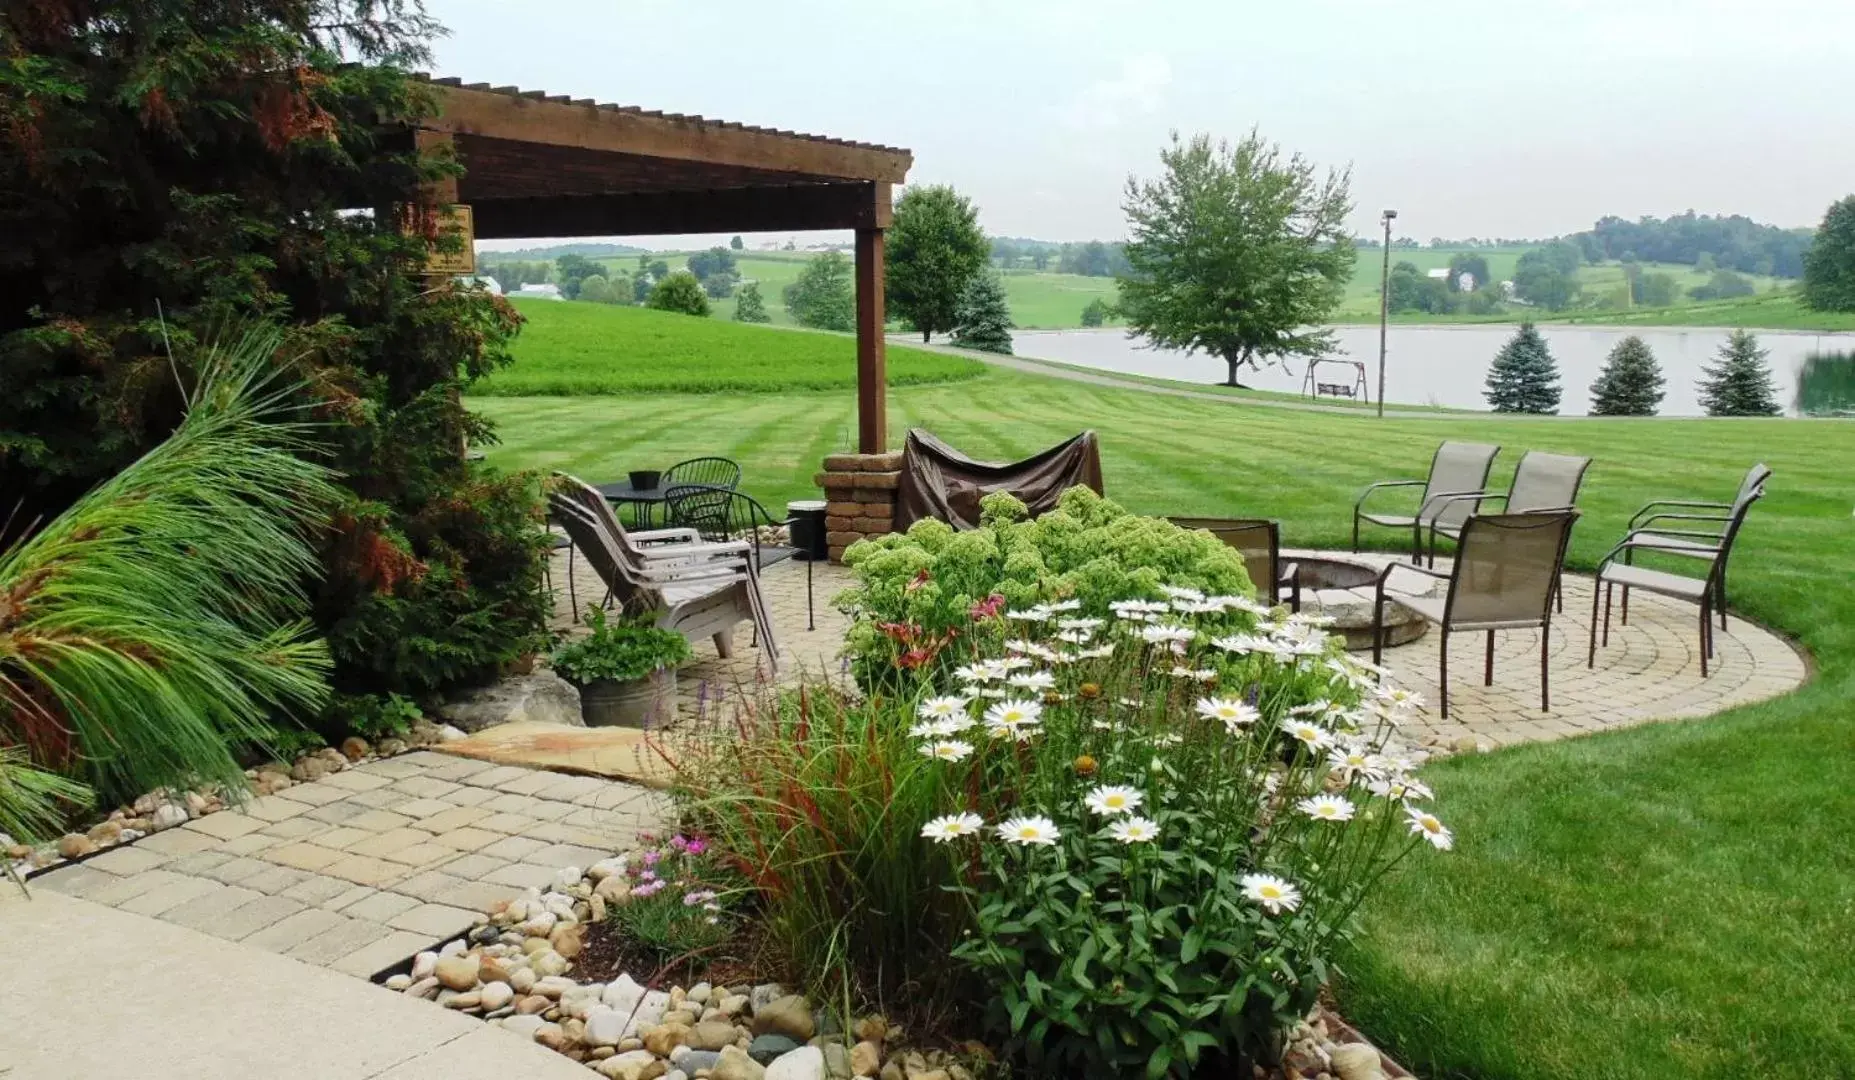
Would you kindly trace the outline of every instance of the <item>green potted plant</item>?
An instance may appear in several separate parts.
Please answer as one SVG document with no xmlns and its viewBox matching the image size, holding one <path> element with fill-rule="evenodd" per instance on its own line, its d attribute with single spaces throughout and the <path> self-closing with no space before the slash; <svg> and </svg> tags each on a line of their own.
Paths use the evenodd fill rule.
<svg viewBox="0 0 1855 1080">
<path fill-rule="evenodd" d="M 654 627 L 647 619 L 623 618 L 609 621 L 603 608 L 594 604 L 586 615 L 587 634 L 555 649 L 551 659 L 553 669 L 580 689 L 583 719 L 588 726 L 624 726 L 651 729 L 667 725 L 675 716 L 677 696 L 676 667 L 693 656 L 688 643 L 679 633 Z"/>
</svg>

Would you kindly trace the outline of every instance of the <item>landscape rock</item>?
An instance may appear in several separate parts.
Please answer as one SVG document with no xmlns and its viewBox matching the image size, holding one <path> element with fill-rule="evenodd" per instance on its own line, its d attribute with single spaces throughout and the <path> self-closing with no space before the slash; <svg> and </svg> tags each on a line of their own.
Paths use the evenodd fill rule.
<svg viewBox="0 0 1855 1080">
<path fill-rule="evenodd" d="M 435 998 L 441 988 L 439 981 L 434 977 L 430 977 L 420 980 L 416 980 L 409 986 L 405 992 L 408 997 L 429 999 Z"/>
<path fill-rule="evenodd" d="M 290 769 L 289 776 L 293 781 L 306 783 L 322 779 L 329 774 L 331 770 L 327 762 L 315 757 L 305 757 L 297 761 Z"/>
<path fill-rule="evenodd" d="M 349 736 L 340 743 L 339 752 L 350 762 L 358 762 L 366 758 L 373 750 L 366 740 L 358 736 Z"/>
<path fill-rule="evenodd" d="M 767 1004 L 776 999 L 787 996 L 783 987 L 775 983 L 755 985 L 750 992 L 750 1002 L 753 1009 L 756 1013 Z"/>
<path fill-rule="evenodd" d="M 521 994 L 528 994 L 534 991 L 539 977 L 529 967 L 520 967 L 512 970 L 509 974 L 508 980 L 515 991 Z"/>
<path fill-rule="evenodd" d="M 438 725 L 437 731 L 438 735 L 438 741 L 443 742 L 459 741 L 467 737 L 466 733 L 460 729 L 450 724 Z"/>
<path fill-rule="evenodd" d="M 752 1031 L 757 1035 L 773 1034 L 785 1036 L 801 1044 L 815 1034 L 815 1024 L 811 1009 L 805 999 L 798 995 L 784 995 L 756 1004 L 752 1021 Z"/>
<path fill-rule="evenodd" d="M 691 1029 L 687 1024 L 666 1022 L 652 1028 L 642 1036 L 642 1047 L 659 1056 L 668 1058 L 677 1046 L 686 1044 L 691 1034 Z"/>
<path fill-rule="evenodd" d="M 150 823 L 155 830 L 167 829 L 183 824 L 189 820 L 189 813 L 183 805 L 169 802 L 156 807 L 150 816 Z"/>
<path fill-rule="evenodd" d="M 779 1057 L 768 1066 L 764 1075 L 766 1080 L 825 1080 L 825 1056 L 819 1048 L 808 1046 L 793 1050 Z"/>
<path fill-rule="evenodd" d="M 553 1006 L 553 1002 L 549 999 L 537 994 L 524 996 L 517 1000 L 514 1008 L 517 1014 L 538 1014 Z"/>
<path fill-rule="evenodd" d="M 349 763 L 347 758 L 337 749 L 333 747 L 322 747 L 314 752 L 314 756 L 328 763 L 331 772 L 340 772 L 347 768 Z"/>
<path fill-rule="evenodd" d="M 86 835 L 91 842 L 99 846 L 106 846 L 114 844 L 121 840 L 124 828 L 120 822 L 115 820 L 107 820 L 89 828 Z M 0 847 L 7 846 L 9 842 L 0 843 Z"/>
<path fill-rule="evenodd" d="M 377 753 L 383 757 L 394 756 L 404 752 L 408 749 L 407 743 L 401 738 L 388 737 L 380 740 L 375 747 Z"/>
<path fill-rule="evenodd" d="M 697 983 L 686 991 L 686 999 L 698 1005 L 706 1005 L 713 993 L 713 987 L 706 981 Z"/>
<path fill-rule="evenodd" d="M 1343 1080 L 1384 1080 L 1380 1055 L 1376 1049 L 1364 1043 L 1349 1043 L 1334 1047 L 1330 1053 L 1332 1070 Z"/>
<path fill-rule="evenodd" d="M 625 1036 L 626 1014 L 601 1004 L 590 1009 L 585 1018 L 586 1026 L 586 1041 L 592 1046 L 615 1046 Z"/>
<path fill-rule="evenodd" d="M 821 1047 L 823 1053 L 825 1073 L 832 1080 L 851 1080 L 853 1073 L 848 1052 L 842 1043 L 834 1041 Z"/>
<path fill-rule="evenodd" d="M 549 948 L 535 954 L 530 964 L 536 974 L 543 977 L 564 976 L 570 966 L 569 960 Z"/>
<path fill-rule="evenodd" d="M 480 960 L 474 955 L 441 957 L 436 963 L 435 974 L 441 985 L 448 989 L 459 991 L 466 991 L 476 986 L 480 968 Z"/>
<path fill-rule="evenodd" d="M 609 904 L 622 903 L 629 898 L 631 887 L 622 876 L 615 875 L 600 880 L 596 886 L 593 895 Z"/>
<path fill-rule="evenodd" d="M 766 1072 L 765 1067 L 751 1058 L 747 1053 L 735 1046 L 729 1046 L 721 1051 L 715 1065 L 711 1071 L 712 1080 L 764 1080 Z"/>
<path fill-rule="evenodd" d="M 548 939 L 554 951 L 568 960 L 576 959 L 583 951 L 583 929 L 576 924 L 557 928 Z"/>
<path fill-rule="evenodd" d="M 554 999 L 559 999 L 566 993 L 577 988 L 579 984 L 570 979 L 556 975 L 539 978 L 532 988 L 532 992 Z"/>
<path fill-rule="evenodd" d="M 544 1022 L 535 1030 L 533 1037 L 536 1042 L 556 1052 L 563 1052 L 578 1041 L 570 1036 L 562 1024 Z"/>
<path fill-rule="evenodd" d="M 502 981 L 486 982 L 480 992 L 481 1005 L 485 1010 L 492 1011 L 500 1009 L 513 1001 L 515 993 L 511 985 Z"/>
<path fill-rule="evenodd" d="M 677 1059 L 676 1064 L 679 1069 L 691 1076 L 704 1070 L 712 1071 L 719 1062 L 719 1053 L 708 1050 L 692 1050 Z"/>
<path fill-rule="evenodd" d="M 57 842 L 56 849 L 61 858 L 72 859 L 93 853 L 97 850 L 97 845 L 85 835 L 73 833 L 62 836 Z"/>
<path fill-rule="evenodd" d="M 749 1056 L 764 1065 L 769 1065 L 779 1058 L 800 1048 L 800 1044 L 795 1040 L 786 1036 L 777 1034 L 763 1034 L 754 1038 L 748 1049 Z"/>
<path fill-rule="evenodd" d="M 603 1059 L 595 1069 L 600 1075 L 617 1080 L 652 1080 L 666 1072 L 666 1066 L 647 1050 L 633 1050 Z"/>
<path fill-rule="evenodd" d="M 866 1040 L 859 1042 L 852 1047 L 849 1053 L 850 1064 L 853 1075 L 857 1077 L 875 1077 L 880 1067 L 881 1055 L 880 1048 L 874 1043 Z"/>
<path fill-rule="evenodd" d="M 506 678 L 492 685 L 464 692 L 437 709 L 440 717 L 463 732 L 472 733 L 511 722 L 536 722 L 583 727 L 579 690 L 550 670 L 540 670 L 527 675 Z"/>
<path fill-rule="evenodd" d="M 545 1022 L 539 1015 L 527 1014 L 519 1014 L 514 1016 L 506 1017 L 500 1021 L 502 1027 L 519 1035 L 532 1038 L 536 1032 Z"/>
<path fill-rule="evenodd" d="M 417 953 L 414 958 L 410 971 L 414 981 L 418 981 L 432 976 L 435 972 L 437 962 L 439 958 L 437 952 L 428 950 Z"/>
<path fill-rule="evenodd" d="M 720 1051 L 723 1047 L 735 1044 L 737 1033 L 734 1025 L 724 1020 L 699 1022 L 691 1031 L 688 1037 L 688 1045 L 699 1051 Z"/>
<path fill-rule="evenodd" d="M 732 1017 L 737 1016 L 747 1008 L 749 1000 L 745 995 L 732 994 L 723 996 L 716 1008 L 723 1016 Z"/>
<path fill-rule="evenodd" d="M 896 1061 L 890 1060 L 882 1066 L 879 1074 L 880 1080 L 907 1080 L 904 1070 Z"/>
</svg>

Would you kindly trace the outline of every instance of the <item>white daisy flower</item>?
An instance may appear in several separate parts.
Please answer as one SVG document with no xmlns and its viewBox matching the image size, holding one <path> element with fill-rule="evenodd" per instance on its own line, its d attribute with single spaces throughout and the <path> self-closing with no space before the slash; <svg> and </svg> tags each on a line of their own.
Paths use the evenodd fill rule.
<svg viewBox="0 0 1855 1080">
<path fill-rule="evenodd" d="M 1145 641 L 1151 644 L 1164 644 L 1181 646 L 1191 643 L 1197 635 L 1191 628 L 1169 623 L 1153 623 L 1141 626 L 1138 635 Z"/>
<path fill-rule="evenodd" d="M 963 681 L 970 682 L 988 682 L 1000 680 L 1008 673 L 1008 669 L 1002 666 L 999 660 L 985 660 L 956 669 L 955 675 Z"/>
<path fill-rule="evenodd" d="M 1184 735 L 1177 732 L 1165 732 L 1153 736 L 1152 742 L 1157 746 L 1174 746 L 1181 745 L 1184 741 Z"/>
<path fill-rule="evenodd" d="M 963 760 L 973 752 L 973 748 L 970 744 L 955 740 L 946 740 L 925 744 L 918 749 L 925 756 L 944 761 L 957 762 Z"/>
<path fill-rule="evenodd" d="M 1206 598 L 1202 591 L 1192 588 L 1167 585 L 1161 585 L 1159 590 L 1173 600 L 1201 601 Z"/>
<path fill-rule="evenodd" d="M 1091 811 L 1106 816 L 1111 816 L 1131 812 L 1142 804 L 1144 798 L 1142 793 L 1131 787 L 1120 785 L 1105 785 L 1094 788 L 1085 798 L 1085 804 Z"/>
<path fill-rule="evenodd" d="M 1007 842 L 1024 846 L 1052 846 L 1062 835 L 1056 826 L 1049 818 L 1040 816 L 1022 816 L 1011 818 L 994 828 L 999 838 Z"/>
<path fill-rule="evenodd" d="M 1009 611 L 1005 613 L 1005 617 L 1012 620 L 1028 622 L 1046 622 L 1053 616 L 1049 610 L 1041 606 L 1037 606 L 1026 610 L 1018 611 Z"/>
<path fill-rule="evenodd" d="M 1091 632 L 1083 630 L 1060 630 L 1056 636 L 1057 640 L 1074 645 L 1084 645 L 1091 641 L 1093 636 Z"/>
<path fill-rule="evenodd" d="M 1033 726 L 1041 722 L 1042 704 L 1028 700 L 1007 700 L 991 706 L 985 711 L 984 718 L 988 726 L 1015 728 Z"/>
<path fill-rule="evenodd" d="M 1064 613 L 1079 610 L 1081 606 L 1081 600 L 1073 598 L 1047 604 L 1042 606 L 1053 613 Z"/>
<path fill-rule="evenodd" d="M 928 698 L 921 703 L 917 711 L 918 716 L 925 720 L 935 720 L 964 715 L 968 704 L 968 699 L 960 696 L 949 695 Z"/>
<path fill-rule="evenodd" d="M 1352 745 L 1334 749 L 1329 753 L 1327 761 L 1331 769 L 1347 780 L 1363 777 L 1369 780 L 1381 778 L 1384 770 L 1382 758 L 1370 752 L 1366 746 Z"/>
<path fill-rule="evenodd" d="M 1006 690 L 1001 688 L 989 687 L 985 687 L 975 691 L 976 697 L 987 699 L 1004 699 L 1009 696 Z"/>
<path fill-rule="evenodd" d="M 1060 619 L 1057 624 L 1060 630 L 1089 632 L 1096 630 L 1104 625 L 1104 621 L 1098 618 L 1084 617 L 1080 618 L 1068 618 Z"/>
<path fill-rule="evenodd" d="M 978 815 L 969 813 L 942 816 L 931 820 L 921 830 L 921 836 L 943 843 L 950 840 L 975 834 L 983 827 L 983 821 Z"/>
<path fill-rule="evenodd" d="M 1453 834 L 1433 815 L 1416 807 L 1406 807 L 1407 823 L 1412 834 L 1421 836 L 1438 850 L 1450 850 L 1453 845 Z"/>
<path fill-rule="evenodd" d="M 1434 797 L 1430 789 L 1420 781 L 1405 776 L 1393 776 L 1370 782 L 1367 787 L 1374 795 L 1395 801 L 1426 800 Z"/>
<path fill-rule="evenodd" d="M 934 739 L 948 737 L 974 726 L 974 721 L 965 717 L 955 717 L 947 719 L 926 721 L 911 728 L 909 733 L 912 737 Z"/>
<path fill-rule="evenodd" d="M 1214 698 L 1206 697 L 1196 702 L 1196 710 L 1201 717 L 1221 722 L 1229 733 L 1235 734 L 1242 728 L 1255 723 L 1261 719 L 1260 711 L 1237 698 Z"/>
<path fill-rule="evenodd" d="M 1299 809 L 1310 817 L 1320 821 L 1342 822 L 1350 820 L 1355 814 L 1355 807 L 1353 803 L 1339 796 L 1328 794 L 1322 794 L 1301 800 L 1297 805 Z"/>
<path fill-rule="evenodd" d="M 1047 646 L 1034 642 L 1014 640 L 1006 643 L 1006 648 L 1012 652 L 1037 658 L 1048 662 L 1056 659 L 1057 653 Z"/>
<path fill-rule="evenodd" d="M 1125 600 L 1109 603 L 1110 610 L 1117 616 L 1126 621 L 1139 623 L 1150 622 L 1158 615 L 1166 613 L 1171 609 L 1166 602 L 1141 600 Z"/>
<path fill-rule="evenodd" d="M 1264 651 L 1270 648 L 1266 640 L 1250 634 L 1237 634 L 1213 639 L 1211 645 L 1219 650 L 1236 655 L 1245 655 Z"/>
<path fill-rule="evenodd" d="M 1393 686 L 1380 686 L 1373 690 L 1378 699 L 1395 708 L 1414 709 L 1421 709 L 1425 701 L 1421 695 L 1401 687 Z"/>
<path fill-rule="evenodd" d="M 1240 882 L 1247 898 L 1263 907 L 1272 915 L 1295 910 L 1301 902 L 1301 894 L 1294 885 L 1281 878 L 1269 874 L 1253 873 L 1243 876 Z"/>
<path fill-rule="evenodd" d="M 1321 750 L 1332 744 L 1333 740 L 1332 734 L 1317 724 L 1306 720 L 1298 720 L 1287 725 L 1284 729 L 1290 736 L 1302 742 L 1311 750 Z"/>
<path fill-rule="evenodd" d="M 1112 655 L 1116 649 L 1113 643 L 1106 643 L 1086 649 L 1079 649 L 1075 654 L 1077 658 L 1086 659 L 1104 658 Z"/>
<path fill-rule="evenodd" d="M 1024 656 L 1013 655 L 993 661 L 1002 673 L 1001 677 L 1007 676 L 1012 672 L 1032 666 L 1032 661 Z"/>
<path fill-rule="evenodd" d="M 1218 677 L 1218 673 L 1213 669 L 1196 669 L 1185 667 L 1181 665 L 1175 665 L 1170 669 L 1169 674 L 1175 677 L 1190 679 L 1202 682 L 1208 682 L 1215 681 Z"/>
<path fill-rule="evenodd" d="M 1158 837 L 1158 829 L 1156 823 L 1144 817 L 1131 816 L 1118 819 L 1108 826 L 1108 832 L 1112 838 L 1124 844 L 1130 844 L 1150 842 Z"/>
<path fill-rule="evenodd" d="M 1047 672 L 1031 672 L 1011 675 L 1007 680 L 1008 685 L 1020 689 L 1034 691 L 1043 691 L 1051 689 L 1055 684 L 1055 677 Z"/>
</svg>

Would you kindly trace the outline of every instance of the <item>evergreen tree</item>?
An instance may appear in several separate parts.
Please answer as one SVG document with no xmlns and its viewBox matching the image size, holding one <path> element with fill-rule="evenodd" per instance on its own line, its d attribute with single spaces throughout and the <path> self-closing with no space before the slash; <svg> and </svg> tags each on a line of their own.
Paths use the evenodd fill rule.
<svg viewBox="0 0 1855 1080">
<path fill-rule="evenodd" d="M 1604 368 L 1592 386 L 1591 414 L 1599 416 L 1653 416 L 1663 397 L 1664 378 L 1651 350 L 1639 336 L 1631 335 L 1619 342 L 1609 355 Z"/>
<path fill-rule="evenodd" d="M 957 346 L 1008 355 L 1013 352 L 1010 330 L 1013 326 L 1002 281 L 994 274 L 982 273 L 972 280 L 962 295 L 957 311 L 957 321 L 951 341 Z"/>
<path fill-rule="evenodd" d="M 1782 411 L 1776 400 L 1774 383 L 1766 359 L 1768 351 L 1759 348 L 1756 336 L 1742 329 L 1733 331 L 1727 343 L 1721 348 L 1718 362 L 1703 368 L 1704 374 L 1698 385 L 1700 402 L 1709 416 L 1776 416 Z"/>
<path fill-rule="evenodd" d="M 1485 396 L 1494 412 L 1505 413 L 1556 414 L 1560 405 L 1561 393 L 1557 366 L 1542 337 L 1531 322 L 1526 322 L 1498 353 L 1488 374 Z"/>
<path fill-rule="evenodd" d="M 737 321 L 751 323 L 770 323 L 770 317 L 766 310 L 757 281 L 745 285 L 739 290 L 734 318 Z"/>
</svg>

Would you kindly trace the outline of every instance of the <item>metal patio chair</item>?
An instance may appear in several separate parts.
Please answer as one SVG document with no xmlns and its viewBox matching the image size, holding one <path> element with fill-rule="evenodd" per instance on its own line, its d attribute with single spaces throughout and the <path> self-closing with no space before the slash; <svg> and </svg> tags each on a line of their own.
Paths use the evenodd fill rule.
<svg viewBox="0 0 1855 1080">
<path fill-rule="evenodd" d="M 1283 563 L 1280 552 L 1279 527 L 1278 522 L 1267 519 L 1229 519 L 1202 517 L 1168 517 L 1168 521 L 1184 529 L 1207 531 L 1241 554 L 1249 576 L 1259 593 L 1267 595 L 1271 604 L 1279 603 L 1286 591 L 1292 611 L 1300 611 L 1300 591 L 1298 567 L 1293 563 Z"/>
<path fill-rule="evenodd" d="M 742 474 L 741 465 L 726 457 L 709 456 L 689 459 L 673 465 L 663 473 L 659 486 L 666 491 L 677 486 L 696 485 L 733 490 L 739 486 Z"/>
<path fill-rule="evenodd" d="M 764 505 L 740 490 L 697 485 L 680 485 L 666 490 L 667 519 L 675 526 L 694 530 L 703 540 L 726 543 L 744 535 L 743 543 L 751 544 L 755 566 L 764 570 L 768 556 L 761 542 L 761 527 L 787 525 L 784 520 L 774 518 Z M 778 548 L 779 558 L 791 553 L 789 548 Z"/>
<path fill-rule="evenodd" d="M 1648 504 L 1631 519 L 1631 531 L 1604 558 L 1599 567 L 1593 601 L 1593 618 L 1587 666 L 1593 666 L 1600 641 L 1599 608 L 1601 603 L 1601 644 L 1606 646 L 1614 591 L 1619 586 L 1623 592 L 1622 622 L 1627 626 L 1629 593 L 1633 588 L 1698 604 L 1702 677 L 1707 677 L 1714 650 L 1713 613 L 1719 612 L 1721 630 L 1727 627 L 1725 578 L 1732 549 L 1751 507 L 1764 495 L 1764 485 L 1772 471 L 1760 464 L 1749 471 L 1733 504 L 1725 504 L 1726 514 L 1656 513 L 1655 507 L 1670 506 L 1699 509 L 1720 509 L 1723 504 L 1665 501 Z M 1707 564 L 1700 578 L 1634 565 L 1636 554 L 1643 553 L 1701 559 Z M 1680 522 L 1712 522 L 1719 529 L 1668 529 L 1643 527 L 1662 520 Z"/>
<path fill-rule="evenodd" d="M 1527 513 L 1571 509 L 1575 508 L 1582 482 L 1591 462 L 1590 458 L 1528 450 L 1521 458 L 1508 491 L 1504 493 L 1492 492 L 1452 497 L 1449 502 L 1461 501 L 1470 503 L 1477 514 L 1483 512 L 1485 502 L 1501 501 L 1505 513 Z M 1428 528 L 1428 564 L 1435 567 L 1438 535 L 1455 541 L 1460 535 L 1460 525 L 1434 520 Z M 1562 586 L 1555 593 L 1555 609 L 1563 613 Z"/>
<path fill-rule="evenodd" d="M 1358 497 L 1353 508 L 1352 550 L 1358 552 L 1361 522 L 1387 527 L 1411 530 L 1412 562 L 1421 562 L 1423 531 L 1432 525 L 1441 524 L 1456 528 L 1474 511 L 1474 505 L 1457 497 L 1484 493 L 1493 460 L 1500 451 L 1500 446 L 1449 441 L 1441 444 L 1434 455 L 1428 479 L 1382 481 L 1368 486 Z M 1366 512 L 1363 506 L 1373 493 L 1382 489 L 1420 487 L 1423 491 L 1416 513 L 1409 516 Z"/>
<path fill-rule="evenodd" d="M 1448 718 L 1448 644 L 1452 631 L 1486 632 L 1484 685 L 1492 685 L 1495 631 L 1538 628 L 1541 638 L 1540 668 L 1542 711 L 1550 711 L 1549 676 L 1550 623 L 1555 593 L 1572 529 L 1579 515 L 1576 510 L 1470 516 L 1461 525 L 1457 554 L 1449 572 L 1393 561 L 1378 578 L 1374 612 L 1374 663 L 1381 663 L 1385 630 L 1383 608 L 1388 599 L 1438 625 L 1441 636 L 1439 684 L 1442 717 Z M 1387 581 L 1394 569 L 1417 573 L 1448 581 L 1447 592 L 1442 598 L 1404 595 L 1388 589 Z"/>
<path fill-rule="evenodd" d="M 1659 500 L 1646 504 L 1631 518 L 1627 528 L 1633 549 L 1701 559 L 1713 559 L 1720 551 L 1723 534 L 1736 515 L 1763 495 L 1763 486 L 1772 475 L 1772 470 L 1760 462 L 1749 469 L 1731 503 L 1697 501 Z M 1727 603 L 1725 571 L 1722 567 L 1716 585 L 1715 607 L 1720 617 L 1720 629 L 1727 629 Z M 1627 626 L 1628 588 L 1623 593 L 1623 621 Z M 1703 512 L 1671 512 L 1663 508 Z M 1675 524 L 1657 526 L 1661 520 Z"/>
<path fill-rule="evenodd" d="M 705 561 L 745 556 L 749 549 L 745 543 L 722 547 L 705 540 L 696 530 L 686 527 L 640 530 L 627 529 L 608 501 L 595 487 L 573 475 L 555 472 L 555 493 L 581 508 L 611 537 L 632 562 L 640 564 L 663 560 Z M 573 573 L 577 545 L 570 531 L 568 537 L 568 581 L 573 621 L 578 622 L 577 594 Z M 553 513 L 550 499 L 550 519 L 560 522 L 559 514 Z M 609 589 L 602 603 L 610 601 L 612 595 Z"/>
</svg>

